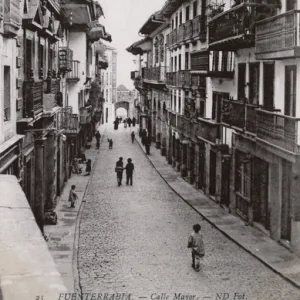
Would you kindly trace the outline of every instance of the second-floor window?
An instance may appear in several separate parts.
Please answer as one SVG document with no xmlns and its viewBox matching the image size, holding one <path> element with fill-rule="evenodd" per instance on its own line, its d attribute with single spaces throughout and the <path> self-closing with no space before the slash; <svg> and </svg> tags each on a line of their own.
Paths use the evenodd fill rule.
<svg viewBox="0 0 300 300">
<path fill-rule="evenodd" d="M 181 54 L 179 54 L 178 57 L 178 70 L 181 70 Z"/>
<path fill-rule="evenodd" d="M 179 16 L 179 25 L 183 24 L 182 23 L 182 11 L 180 11 Z"/>
<path fill-rule="evenodd" d="M 164 62 L 165 49 L 164 48 L 164 36 L 162 35 L 160 39 L 160 61 L 163 62 Z"/>
<path fill-rule="evenodd" d="M 187 22 L 190 18 L 190 8 L 188 5 L 186 8 L 186 20 Z"/>
<path fill-rule="evenodd" d="M 33 45 L 33 41 L 30 39 L 26 38 L 25 41 L 25 58 L 24 63 L 25 73 L 25 77 L 28 81 L 30 78 L 31 69 L 33 69 L 32 62 L 32 57 Z"/>
<path fill-rule="evenodd" d="M 259 63 L 250 63 L 249 66 L 249 103 L 252 104 L 258 104 L 259 102 Z"/>
<path fill-rule="evenodd" d="M 159 59 L 159 43 L 157 37 L 155 40 L 154 49 L 155 63 L 158 63 Z"/>
<path fill-rule="evenodd" d="M 243 100 L 245 97 L 245 93 L 246 75 L 246 64 L 244 63 L 239 63 L 238 66 L 238 100 Z"/>
<path fill-rule="evenodd" d="M 189 68 L 189 52 L 186 52 L 185 55 L 185 70 L 188 70 Z"/>
<path fill-rule="evenodd" d="M 297 69 L 296 65 L 291 65 L 293 66 L 286 66 L 285 69 L 285 107 L 284 114 L 286 115 L 295 117 L 296 111 L 296 73 Z"/>
<path fill-rule="evenodd" d="M 197 15 L 197 1 L 194 1 L 193 4 L 193 17 L 194 19 Z"/>
</svg>

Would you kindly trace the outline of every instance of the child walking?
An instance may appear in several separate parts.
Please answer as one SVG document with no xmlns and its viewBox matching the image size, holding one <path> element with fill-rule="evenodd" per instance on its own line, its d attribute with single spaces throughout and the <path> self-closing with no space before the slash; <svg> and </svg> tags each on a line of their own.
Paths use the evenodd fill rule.
<svg viewBox="0 0 300 300">
<path fill-rule="evenodd" d="M 76 192 L 75 191 L 76 186 L 74 185 L 72 185 L 70 190 L 69 197 L 68 201 L 71 202 L 71 206 L 69 207 L 74 208 L 75 206 L 75 202 L 78 198 L 78 196 Z"/>
<path fill-rule="evenodd" d="M 188 248 L 191 248 L 192 256 L 192 266 L 198 273 L 200 270 L 200 258 L 204 257 L 205 253 L 204 248 L 204 244 L 202 236 L 201 232 L 200 234 L 201 227 L 198 223 L 193 226 L 194 233 L 193 233 L 189 236 L 188 243 Z"/>
</svg>

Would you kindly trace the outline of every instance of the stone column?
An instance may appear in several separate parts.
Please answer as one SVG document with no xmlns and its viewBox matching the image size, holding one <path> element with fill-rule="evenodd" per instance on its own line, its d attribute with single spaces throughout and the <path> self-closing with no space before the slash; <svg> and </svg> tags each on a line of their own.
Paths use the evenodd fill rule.
<svg viewBox="0 0 300 300">
<path fill-rule="evenodd" d="M 210 153 L 211 147 L 210 145 L 206 143 L 205 146 L 205 179 L 206 179 L 205 186 L 205 194 L 209 195 L 210 179 Z"/>
<path fill-rule="evenodd" d="M 235 214 L 236 207 L 236 203 L 235 184 L 235 179 L 236 161 L 236 154 L 234 146 L 232 149 L 232 156 L 230 170 L 230 178 L 229 197 L 229 209 L 232 214 Z"/>
<path fill-rule="evenodd" d="M 291 244 L 292 250 L 296 255 L 300 256 L 300 205 L 299 201 L 300 189 L 299 181 L 300 177 L 300 162 L 299 157 L 293 165 L 291 180 L 291 201 L 292 211 L 291 240 Z"/>
<path fill-rule="evenodd" d="M 44 210 L 45 198 L 44 200 L 45 192 L 44 167 L 44 143 L 45 139 L 40 139 L 35 141 L 35 191 L 34 212 L 35 218 L 38 225 L 42 233 L 44 234 Z"/>
<path fill-rule="evenodd" d="M 167 126 L 165 113 L 163 112 L 162 116 L 161 129 L 161 154 L 162 156 L 166 156 L 166 145 L 167 141 L 166 138 L 167 140 L 166 134 L 167 136 Z"/>
<path fill-rule="evenodd" d="M 216 158 L 216 188 L 215 201 L 218 203 L 222 202 L 221 201 L 222 181 L 222 155 L 221 151 L 217 151 Z"/>
<path fill-rule="evenodd" d="M 161 145 L 161 121 L 160 117 L 161 118 L 159 114 L 157 114 L 156 119 L 156 148 L 159 149 L 160 149 Z"/>
<path fill-rule="evenodd" d="M 199 189 L 199 184 L 200 186 L 199 180 L 200 160 L 199 158 L 200 154 L 199 144 L 196 144 L 195 147 L 195 151 L 194 168 L 194 187 L 198 189 Z"/>
<path fill-rule="evenodd" d="M 281 236 L 281 203 L 282 199 L 281 195 L 282 191 L 282 164 L 281 160 L 278 156 L 277 159 L 271 164 L 269 164 L 269 177 L 270 181 L 269 188 L 269 196 L 271 201 L 269 201 L 270 205 L 271 205 L 270 210 L 270 229 L 271 237 L 276 240 L 279 240 Z"/>
</svg>

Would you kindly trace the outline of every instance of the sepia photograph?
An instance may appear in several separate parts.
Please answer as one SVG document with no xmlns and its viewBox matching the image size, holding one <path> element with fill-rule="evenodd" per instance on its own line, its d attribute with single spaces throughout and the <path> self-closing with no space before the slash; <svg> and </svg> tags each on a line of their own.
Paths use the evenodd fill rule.
<svg viewBox="0 0 300 300">
<path fill-rule="evenodd" d="M 0 300 L 300 300 L 300 99 L 300 27 L 300 0 L 0 0 Z"/>
</svg>

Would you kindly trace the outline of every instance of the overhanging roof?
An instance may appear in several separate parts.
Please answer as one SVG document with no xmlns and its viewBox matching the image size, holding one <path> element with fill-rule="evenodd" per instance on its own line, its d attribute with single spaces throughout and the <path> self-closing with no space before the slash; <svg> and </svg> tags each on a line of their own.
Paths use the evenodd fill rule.
<svg viewBox="0 0 300 300">
<path fill-rule="evenodd" d="M 99 40 L 100 38 L 109 42 L 113 41 L 110 34 L 106 32 L 105 27 L 101 24 L 100 24 L 96 21 L 95 21 L 88 24 L 89 31 L 87 34 L 90 40 L 95 41 Z"/>
<path fill-rule="evenodd" d="M 141 54 L 142 54 L 151 50 L 152 48 L 152 39 L 147 37 L 134 43 L 126 49 L 126 50 L 134 55 Z"/>
<path fill-rule="evenodd" d="M 163 20 L 163 15 L 162 17 L 161 11 L 157 11 L 149 17 L 149 18 L 141 28 L 139 31 L 139 33 L 147 35 L 151 33 L 155 30 L 165 22 L 165 20 Z"/>
<path fill-rule="evenodd" d="M 167 0 L 162 9 L 161 8 L 161 13 L 166 17 L 170 17 L 180 6 L 182 4 L 189 1 L 185 0 Z"/>
</svg>

